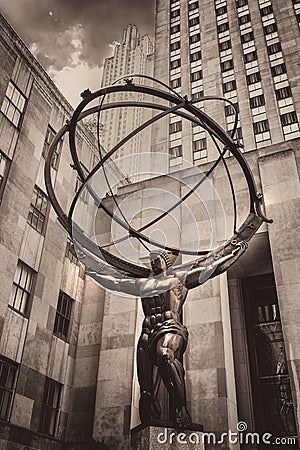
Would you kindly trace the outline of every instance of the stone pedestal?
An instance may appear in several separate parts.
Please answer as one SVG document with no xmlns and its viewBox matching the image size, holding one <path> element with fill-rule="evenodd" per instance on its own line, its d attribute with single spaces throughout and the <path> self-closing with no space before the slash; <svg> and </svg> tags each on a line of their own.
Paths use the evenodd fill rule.
<svg viewBox="0 0 300 450">
<path fill-rule="evenodd" d="M 206 450 L 203 442 L 203 435 L 202 426 L 196 425 L 191 427 L 191 430 L 180 430 L 169 427 L 157 426 L 146 426 L 148 427 L 139 426 L 132 430 L 131 435 L 132 436 L 131 445 L 132 450 L 187 450 L 189 449 Z"/>
</svg>

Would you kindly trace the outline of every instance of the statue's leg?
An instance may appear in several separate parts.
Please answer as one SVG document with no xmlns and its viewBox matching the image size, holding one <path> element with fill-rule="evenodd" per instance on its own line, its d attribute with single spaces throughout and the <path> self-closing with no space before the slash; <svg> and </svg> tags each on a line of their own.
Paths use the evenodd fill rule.
<svg viewBox="0 0 300 450">
<path fill-rule="evenodd" d="M 155 408 L 153 396 L 153 382 L 152 378 L 153 374 L 153 366 L 151 362 L 148 347 L 148 336 L 146 333 L 142 333 L 139 340 L 137 350 L 137 367 L 138 379 L 140 387 L 140 395 L 139 410 L 141 422 L 144 424 L 148 424 L 151 422 L 151 418 L 160 418 L 152 416 L 159 416 L 159 411 Z"/>
<path fill-rule="evenodd" d="M 170 333 L 163 336 L 157 343 L 157 355 L 159 371 L 166 387 L 176 407 L 176 418 L 178 426 L 185 428 L 191 425 L 192 421 L 186 405 L 186 392 L 184 374 L 184 370 L 180 359 L 183 341 L 182 336 Z"/>
</svg>

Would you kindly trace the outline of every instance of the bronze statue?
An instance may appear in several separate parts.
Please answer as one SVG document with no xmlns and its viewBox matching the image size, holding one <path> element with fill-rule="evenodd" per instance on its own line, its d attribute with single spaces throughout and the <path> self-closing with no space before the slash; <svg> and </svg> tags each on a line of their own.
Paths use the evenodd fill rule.
<svg viewBox="0 0 300 450">
<path fill-rule="evenodd" d="M 243 253 L 247 249 L 247 243 L 243 241 L 233 243 L 233 251 L 225 256 L 214 255 L 209 265 L 205 265 L 206 258 L 199 259 L 190 271 L 172 272 L 168 271 L 172 263 L 172 254 L 164 251 L 151 253 L 152 276 L 148 278 L 117 278 L 112 275 L 103 273 L 107 266 L 101 264 L 96 267 L 86 254 L 81 256 L 81 261 L 86 264 L 86 273 L 91 276 L 107 289 L 126 293 L 141 297 L 142 305 L 145 316 L 142 327 L 142 332 L 138 342 L 137 355 L 138 378 L 140 386 L 140 402 L 139 407 L 141 423 L 149 424 L 154 420 L 159 419 L 160 413 L 159 405 L 154 397 L 153 380 L 153 370 L 155 365 L 176 407 L 176 423 L 179 428 L 188 428 L 192 422 L 190 414 L 187 408 L 184 370 L 181 359 L 187 347 L 188 331 L 180 320 L 181 311 L 189 290 L 202 284 L 208 279 L 215 277 L 228 269 Z"/>
</svg>

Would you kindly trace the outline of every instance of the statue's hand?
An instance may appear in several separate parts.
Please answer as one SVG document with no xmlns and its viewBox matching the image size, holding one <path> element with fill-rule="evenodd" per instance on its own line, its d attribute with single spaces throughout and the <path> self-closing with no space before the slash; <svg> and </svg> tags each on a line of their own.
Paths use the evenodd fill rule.
<svg viewBox="0 0 300 450">
<path fill-rule="evenodd" d="M 235 256 L 238 253 L 243 253 L 248 247 L 248 243 L 245 241 L 242 241 L 234 243 L 235 247 L 235 248 L 232 252 Z M 232 243 L 233 245 L 233 242 Z"/>
</svg>

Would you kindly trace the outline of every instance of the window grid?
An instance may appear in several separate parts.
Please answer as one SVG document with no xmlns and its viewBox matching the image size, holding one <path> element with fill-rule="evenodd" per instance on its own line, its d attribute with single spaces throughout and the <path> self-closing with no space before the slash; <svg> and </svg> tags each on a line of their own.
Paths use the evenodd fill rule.
<svg viewBox="0 0 300 450">
<path fill-rule="evenodd" d="M 46 159 L 48 155 L 49 152 L 50 146 L 53 140 L 57 133 L 55 131 L 49 124 L 48 126 L 45 138 L 42 152 L 42 156 Z M 51 163 L 51 167 L 55 170 L 57 170 L 63 142 L 62 138 L 58 143 L 52 157 Z"/>
<path fill-rule="evenodd" d="M 44 392 L 41 414 L 40 418 L 39 431 L 46 434 L 53 436 L 56 434 L 57 425 L 60 407 L 60 403 L 62 390 L 63 385 L 47 377 L 46 378 Z"/>
<path fill-rule="evenodd" d="M 28 216 L 28 223 L 41 234 L 43 233 L 46 220 L 47 211 L 48 205 L 48 201 L 47 197 L 39 187 L 35 185 L 33 193 L 33 196 Z"/>
<path fill-rule="evenodd" d="M 7 421 L 9 420 L 9 417 L 11 408 L 12 400 L 15 388 L 17 372 L 18 370 L 18 364 L 11 360 L 3 356 L 0 356 L 0 419 Z"/>
<path fill-rule="evenodd" d="M 29 311 L 29 304 L 33 283 L 33 270 L 23 262 L 19 260 L 15 274 L 13 283 L 13 287 L 11 295 L 9 302 L 9 306 L 23 315 L 28 317 Z"/>
<path fill-rule="evenodd" d="M 68 340 L 70 327 L 71 317 L 73 306 L 74 300 L 64 292 L 60 291 L 57 305 L 57 309 L 56 314 L 54 326 L 54 334 L 60 338 L 66 341 Z"/>
<path fill-rule="evenodd" d="M 14 126 L 18 128 L 20 125 L 21 118 L 25 108 L 26 102 L 26 98 L 25 96 L 12 81 L 10 81 L 7 88 L 3 102 L 1 108 L 2 113 L 7 117 Z"/>
</svg>

